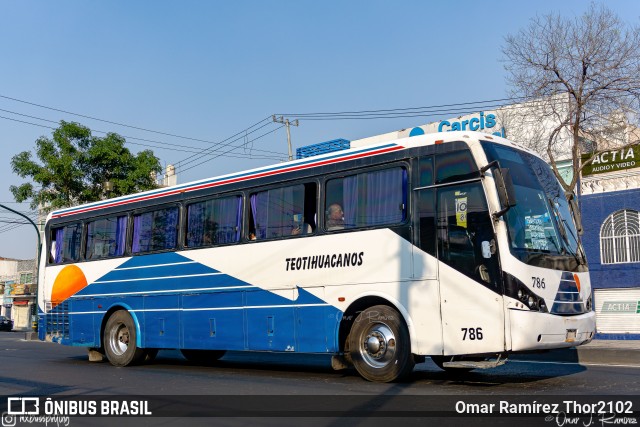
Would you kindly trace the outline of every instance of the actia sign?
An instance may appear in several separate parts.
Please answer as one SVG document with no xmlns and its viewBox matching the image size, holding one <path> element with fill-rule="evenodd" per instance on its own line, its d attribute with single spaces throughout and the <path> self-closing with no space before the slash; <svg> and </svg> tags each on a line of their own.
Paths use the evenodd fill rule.
<svg viewBox="0 0 640 427">
<path fill-rule="evenodd" d="M 640 301 L 605 301 L 602 306 L 602 313 L 629 313 L 640 314 Z"/>
<path fill-rule="evenodd" d="M 640 166 L 640 146 L 636 146 L 602 152 L 594 156 L 592 162 L 584 167 L 582 171 L 582 176 L 586 176 L 604 173 L 613 172 L 635 168 Z M 583 154 L 581 157 L 583 162 L 587 161 L 591 158 L 591 154 Z"/>
</svg>

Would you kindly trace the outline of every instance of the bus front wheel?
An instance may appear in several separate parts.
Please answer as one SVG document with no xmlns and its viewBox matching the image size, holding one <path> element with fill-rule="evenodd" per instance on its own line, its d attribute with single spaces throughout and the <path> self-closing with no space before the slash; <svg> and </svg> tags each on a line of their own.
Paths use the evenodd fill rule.
<svg viewBox="0 0 640 427">
<path fill-rule="evenodd" d="M 405 324 L 399 313 L 393 308 L 382 305 L 377 305 L 369 308 L 361 312 L 353 324 L 349 336 L 349 350 L 350 356 L 356 369 L 361 376 L 370 381 L 381 382 L 391 382 L 402 378 L 410 373 L 414 366 L 414 360 L 411 353 L 409 333 Z"/>
<path fill-rule="evenodd" d="M 104 348 L 107 358 L 112 365 L 122 367 L 136 364 L 141 362 L 145 357 L 145 353 L 144 349 L 138 348 L 136 344 L 136 330 L 134 322 L 130 314 L 123 310 L 120 310 L 113 313 L 109 318 L 106 324 L 104 332 Z"/>
</svg>

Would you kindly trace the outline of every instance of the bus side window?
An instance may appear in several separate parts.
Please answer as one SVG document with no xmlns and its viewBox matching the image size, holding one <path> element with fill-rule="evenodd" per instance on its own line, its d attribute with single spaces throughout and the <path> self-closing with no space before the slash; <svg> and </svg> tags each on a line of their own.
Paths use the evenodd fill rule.
<svg viewBox="0 0 640 427">
<path fill-rule="evenodd" d="M 176 248 L 177 244 L 179 209 L 176 205 L 169 207 L 134 215 L 133 228 L 132 251 L 135 254 Z"/>
<path fill-rule="evenodd" d="M 198 247 L 222 244 L 233 243 L 239 241 L 240 237 L 242 200 L 241 196 L 232 196 L 202 201 L 187 205 L 187 220 L 186 247 Z"/>
<path fill-rule="evenodd" d="M 51 244 L 49 256 L 49 264 L 57 264 L 62 262 L 62 254 L 61 252 L 62 248 L 62 244 L 64 229 L 61 227 L 52 229 L 50 233 L 50 238 Z"/>
<path fill-rule="evenodd" d="M 88 223 L 87 230 L 85 256 L 86 260 L 120 256 L 124 255 L 126 242 L 128 216 L 119 216 L 99 219 Z"/>
<path fill-rule="evenodd" d="M 407 172 L 405 168 L 399 167 L 376 170 L 328 180 L 326 184 L 325 212 L 326 216 L 325 225 L 326 230 L 330 231 L 360 227 L 375 226 L 402 223 L 407 217 Z"/>
<path fill-rule="evenodd" d="M 439 188 L 437 193 L 438 213 L 437 225 L 438 255 L 439 259 L 460 272 L 481 283 L 496 287 L 499 279 L 498 272 L 497 255 L 487 259 L 482 256 L 482 241 L 491 242 L 494 238 L 492 222 L 486 201 L 484 192 L 480 183 L 476 182 Z"/>
<path fill-rule="evenodd" d="M 435 184 L 439 184 L 460 181 L 475 178 L 480 176 L 478 168 L 469 149 L 466 150 L 456 151 L 448 153 L 438 154 L 436 158 Z"/>
<path fill-rule="evenodd" d="M 51 252 L 49 256 L 50 263 L 57 264 L 65 262 L 76 262 L 79 258 L 82 233 L 82 224 L 76 223 L 52 229 L 51 234 Z"/>
<path fill-rule="evenodd" d="M 420 190 L 418 194 L 418 203 L 417 203 L 419 227 L 419 242 L 420 248 L 429 254 L 435 257 L 437 253 L 436 250 L 436 220 L 435 197 L 435 188 Z"/>
<path fill-rule="evenodd" d="M 419 187 L 423 187 L 433 185 L 433 159 L 430 155 L 429 157 L 423 157 L 419 159 Z"/>
<path fill-rule="evenodd" d="M 261 240 L 310 234 L 315 230 L 316 212 L 315 212 L 317 188 L 316 183 L 308 183 L 270 189 L 250 195 L 250 207 L 248 236 L 249 240 Z"/>
</svg>

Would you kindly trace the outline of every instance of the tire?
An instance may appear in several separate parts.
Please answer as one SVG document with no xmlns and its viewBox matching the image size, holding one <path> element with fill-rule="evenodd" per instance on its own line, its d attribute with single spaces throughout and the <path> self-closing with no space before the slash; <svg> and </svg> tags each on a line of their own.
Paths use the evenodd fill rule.
<svg viewBox="0 0 640 427">
<path fill-rule="evenodd" d="M 190 362 L 197 365 L 212 365 L 222 357 L 223 357 L 226 352 L 225 350 L 203 350 L 181 349 L 182 356 Z"/>
<path fill-rule="evenodd" d="M 145 350 L 137 347 L 136 342 L 137 338 L 135 324 L 130 314 L 124 310 L 120 310 L 113 313 L 109 318 L 105 326 L 103 337 L 103 345 L 107 358 L 112 365 L 121 367 L 133 365 L 142 362 L 145 356 Z"/>
<path fill-rule="evenodd" d="M 349 349 L 350 357 L 358 373 L 365 379 L 375 382 L 391 382 L 404 378 L 413 370 L 414 360 L 410 346 L 410 337 L 404 321 L 396 310 L 388 306 L 378 305 L 369 308 L 360 313 L 353 324 L 349 336 Z"/>
</svg>

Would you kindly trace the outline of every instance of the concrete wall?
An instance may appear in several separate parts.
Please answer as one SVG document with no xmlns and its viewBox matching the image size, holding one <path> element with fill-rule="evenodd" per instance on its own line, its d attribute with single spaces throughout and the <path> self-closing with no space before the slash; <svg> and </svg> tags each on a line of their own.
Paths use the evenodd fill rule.
<svg viewBox="0 0 640 427">
<path fill-rule="evenodd" d="M 11 280 L 15 280 L 16 275 L 18 270 L 17 271 L 18 265 L 18 260 L 12 259 L 0 258 L 0 281 Z"/>
</svg>

